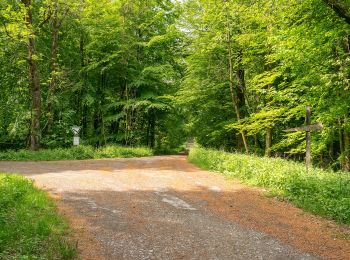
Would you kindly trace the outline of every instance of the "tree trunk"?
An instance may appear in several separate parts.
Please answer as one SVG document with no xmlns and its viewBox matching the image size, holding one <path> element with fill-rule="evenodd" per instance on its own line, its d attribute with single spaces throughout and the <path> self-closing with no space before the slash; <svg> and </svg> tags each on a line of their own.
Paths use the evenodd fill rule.
<svg viewBox="0 0 350 260">
<path fill-rule="evenodd" d="M 330 135 L 330 137 L 328 149 L 328 155 L 331 161 L 333 161 L 334 155 L 334 137 L 335 133 L 333 129 Z"/>
<path fill-rule="evenodd" d="M 238 60 L 238 68 L 236 72 L 237 86 L 237 92 L 238 106 L 242 115 L 245 112 L 241 110 L 243 109 L 246 104 L 245 93 L 246 84 L 245 83 L 245 71 L 241 64 L 242 62 L 242 55 L 243 55 L 241 51 L 239 51 Z"/>
<path fill-rule="evenodd" d="M 344 153 L 343 166 L 343 170 L 346 171 L 350 171 L 350 133 L 346 131 L 344 134 Z"/>
<path fill-rule="evenodd" d="M 306 168 L 308 172 L 311 167 L 312 163 L 311 145 L 311 131 L 306 131 L 306 154 L 305 158 Z M 306 109 L 306 124 L 308 127 L 311 123 L 311 107 L 308 106 Z"/>
<path fill-rule="evenodd" d="M 347 128 L 347 119 L 345 119 L 344 122 L 344 128 L 343 135 L 344 139 L 343 144 L 343 170 L 348 172 L 349 170 L 350 172 L 350 133 L 348 129 Z"/>
<path fill-rule="evenodd" d="M 30 33 L 27 41 L 28 55 L 27 59 L 29 68 L 29 79 L 31 99 L 31 116 L 30 139 L 30 150 L 38 150 L 40 147 L 41 130 L 40 126 L 41 110 L 41 95 L 39 79 L 37 65 L 35 59 L 35 41 L 32 33 Z M 32 16 L 32 4 L 31 0 L 20 0 L 26 8 L 25 21 L 26 26 L 29 31 L 32 30 L 32 25 L 33 21 Z"/>
<path fill-rule="evenodd" d="M 83 104 L 82 99 L 83 96 L 87 90 L 87 73 L 85 70 L 86 62 L 85 51 L 85 47 L 84 32 L 81 32 L 79 41 L 80 59 L 81 71 L 80 75 L 82 83 L 82 87 L 80 87 L 79 91 L 79 95 L 77 95 L 77 103 L 76 105 L 78 113 L 77 113 L 81 119 L 82 130 L 81 135 L 83 136 L 87 136 L 89 132 L 88 129 L 89 121 L 88 123 L 89 118 L 89 114 L 88 113 L 89 109 L 87 105 Z"/>
<path fill-rule="evenodd" d="M 266 157 L 270 157 L 271 156 L 272 138 L 272 126 L 268 126 L 266 130 L 265 141 L 265 155 Z M 272 84 L 269 84 L 267 87 L 267 91 L 268 95 L 272 88 Z M 268 104 L 271 100 L 272 99 L 268 97 L 267 101 L 265 105 L 266 107 Z"/>
<path fill-rule="evenodd" d="M 125 145 L 128 146 L 129 144 L 129 138 L 130 122 L 129 123 L 130 117 L 129 108 L 127 107 L 125 108 L 124 106 L 125 112 Z M 125 93 L 126 103 L 127 105 L 125 106 L 128 106 L 129 98 L 129 94 L 128 85 L 126 82 L 125 89 Z"/>
<path fill-rule="evenodd" d="M 54 118 L 54 98 L 57 83 L 58 61 L 58 52 L 59 34 L 60 22 L 58 16 L 58 0 L 55 0 L 53 4 L 54 14 L 53 12 L 52 29 L 51 34 L 52 38 L 51 53 L 51 59 L 50 63 L 51 71 L 51 77 L 49 83 L 48 89 L 47 108 L 47 113 L 48 119 L 46 129 L 49 134 L 52 130 Z"/>
<path fill-rule="evenodd" d="M 241 113 L 240 111 L 238 95 L 239 91 L 237 89 L 237 93 L 236 95 L 234 85 L 233 78 L 233 70 L 232 53 L 232 49 L 231 34 L 229 29 L 228 32 L 228 36 L 227 34 L 228 42 L 228 48 L 229 74 L 229 79 L 230 91 L 232 102 L 233 107 L 235 111 L 237 119 L 237 121 L 240 121 L 241 117 Z M 248 155 L 249 149 L 247 140 L 245 134 L 243 130 L 240 130 L 240 132 L 245 149 L 245 151 Z M 241 72 L 237 72 L 237 78 L 239 82 L 238 85 L 240 86 L 237 88 L 243 88 L 244 80 L 244 72 L 243 74 L 243 78 Z"/>
<path fill-rule="evenodd" d="M 256 134 L 254 136 L 254 155 L 257 155 L 257 150 L 258 140 L 257 142 L 258 138 Z"/>
<path fill-rule="evenodd" d="M 343 155 L 344 151 L 344 145 L 343 138 L 342 125 L 341 120 L 339 120 L 338 125 L 338 130 L 339 140 L 339 144 L 340 154 Z"/>
<path fill-rule="evenodd" d="M 265 155 L 266 157 L 270 157 L 271 155 L 272 137 L 272 130 L 271 128 L 267 128 L 266 130 L 265 145 Z"/>
<path fill-rule="evenodd" d="M 99 141 L 99 145 L 106 145 L 107 142 L 106 137 L 106 133 L 104 116 L 103 105 L 105 102 L 105 88 L 107 84 L 107 76 L 105 72 L 102 72 L 100 76 L 100 86 L 98 89 L 98 94 L 97 92 L 98 98 L 98 105 L 97 105 L 99 117 L 99 126 L 98 126 L 100 130 L 99 135 L 100 136 Z"/>
<path fill-rule="evenodd" d="M 155 116 L 153 110 L 151 113 L 150 111 L 149 120 L 149 139 L 148 143 L 150 148 L 154 148 L 155 146 Z"/>
</svg>

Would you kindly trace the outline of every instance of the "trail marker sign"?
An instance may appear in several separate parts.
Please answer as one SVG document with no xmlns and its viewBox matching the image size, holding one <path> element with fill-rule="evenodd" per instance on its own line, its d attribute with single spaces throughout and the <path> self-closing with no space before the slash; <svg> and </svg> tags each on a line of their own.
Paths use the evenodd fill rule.
<svg viewBox="0 0 350 260">
<path fill-rule="evenodd" d="M 82 127 L 76 126 L 72 126 L 71 129 L 74 136 L 73 137 L 73 145 L 76 146 L 80 145 L 80 139 L 79 135 L 81 128 Z"/>
<path fill-rule="evenodd" d="M 307 171 L 308 173 L 310 166 L 311 168 L 311 132 L 314 131 L 320 131 L 324 128 L 323 127 L 322 123 L 312 124 L 311 123 L 311 107 L 307 106 L 309 107 L 306 107 L 306 118 L 305 123 L 307 123 L 303 126 L 298 127 L 284 130 L 286 132 L 295 132 L 302 131 L 306 132 L 306 149 L 305 162 Z"/>
</svg>

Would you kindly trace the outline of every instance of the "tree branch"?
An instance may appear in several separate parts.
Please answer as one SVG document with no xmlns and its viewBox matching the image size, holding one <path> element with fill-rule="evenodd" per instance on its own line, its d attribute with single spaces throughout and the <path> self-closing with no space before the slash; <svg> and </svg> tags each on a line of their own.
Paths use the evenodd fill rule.
<svg viewBox="0 0 350 260">
<path fill-rule="evenodd" d="M 1 20 L 1 22 L 3 25 L 4 30 L 6 35 L 11 39 L 14 40 L 14 36 L 13 38 L 7 29 L 7 27 L 5 22 Z"/>
<path fill-rule="evenodd" d="M 346 21 L 346 23 L 350 24 L 350 7 L 348 7 L 348 8 L 344 6 L 337 0 L 323 0 L 328 6 L 332 8 L 335 13 Z"/>
<path fill-rule="evenodd" d="M 59 29 L 62 25 L 66 17 L 69 12 L 69 11 L 68 7 L 63 14 L 62 18 L 60 19 L 59 19 L 58 23 L 58 27 Z"/>
<path fill-rule="evenodd" d="M 44 19 L 39 23 L 38 28 L 42 28 L 44 24 L 46 24 L 49 20 L 50 19 L 52 14 L 52 10 L 51 9 L 49 5 L 47 15 L 45 10 L 44 15 Z"/>
</svg>

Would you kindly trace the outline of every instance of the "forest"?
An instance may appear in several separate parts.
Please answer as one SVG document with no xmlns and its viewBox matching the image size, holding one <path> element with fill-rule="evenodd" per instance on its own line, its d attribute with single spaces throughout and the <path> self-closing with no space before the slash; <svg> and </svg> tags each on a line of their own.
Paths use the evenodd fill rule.
<svg viewBox="0 0 350 260">
<path fill-rule="evenodd" d="M 0 150 L 9 150 L 69 147 L 72 142 L 71 125 L 81 126 L 81 137 L 83 144 L 98 147 L 113 144 L 128 146 L 146 146 L 164 153 L 174 151 L 192 139 L 202 147 L 266 156 L 287 158 L 302 161 L 305 154 L 305 131 L 285 132 L 285 130 L 305 124 L 305 109 L 308 105 L 312 111 L 311 124 L 322 124 L 323 130 L 312 133 L 312 155 L 315 166 L 350 172 L 350 0 L 98 0 L 0 0 Z"/>
</svg>

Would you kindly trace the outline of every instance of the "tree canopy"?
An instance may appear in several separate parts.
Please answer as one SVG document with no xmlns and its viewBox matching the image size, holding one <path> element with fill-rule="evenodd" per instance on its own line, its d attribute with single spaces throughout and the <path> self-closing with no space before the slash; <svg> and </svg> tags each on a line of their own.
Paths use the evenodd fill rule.
<svg viewBox="0 0 350 260">
<path fill-rule="evenodd" d="M 10 149 L 70 146 L 71 142 L 70 126 L 82 125 L 82 138 L 85 143 L 97 146 L 114 143 L 130 146 L 144 145 L 163 151 L 179 148 L 188 138 L 193 138 L 203 146 L 255 154 L 301 159 L 305 152 L 305 132 L 285 133 L 285 129 L 303 125 L 305 120 L 305 106 L 312 107 L 312 123 L 323 123 L 323 131 L 312 135 L 313 157 L 319 166 L 350 170 L 350 66 L 350 4 L 344 0 L 188 0 L 184 1 L 166 0 L 78 0 L 20 0 L 5 0 L 0 2 L 0 149 Z"/>
</svg>

